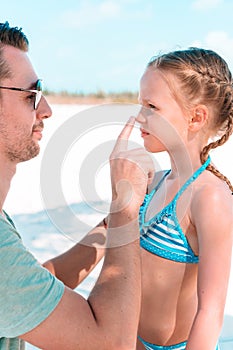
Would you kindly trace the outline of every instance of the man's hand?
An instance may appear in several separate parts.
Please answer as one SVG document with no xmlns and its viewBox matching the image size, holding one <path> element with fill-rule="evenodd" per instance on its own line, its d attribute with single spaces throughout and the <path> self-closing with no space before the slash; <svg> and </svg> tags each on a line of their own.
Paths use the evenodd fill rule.
<svg viewBox="0 0 233 350">
<path fill-rule="evenodd" d="M 128 140 L 133 129 L 135 121 L 135 118 L 131 117 L 121 132 L 118 138 L 110 158 L 110 159 L 112 190 L 112 201 L 111 210 L 112 212 L 123 211 L 126 209 L 138 214 L 139 208 L 143 201 L 146 192 L 147 186 L 153 179 L 154 170 L 153 161 L 144 148 L 139 148 L 131 150 L 128 150 Z"/>
</svg>

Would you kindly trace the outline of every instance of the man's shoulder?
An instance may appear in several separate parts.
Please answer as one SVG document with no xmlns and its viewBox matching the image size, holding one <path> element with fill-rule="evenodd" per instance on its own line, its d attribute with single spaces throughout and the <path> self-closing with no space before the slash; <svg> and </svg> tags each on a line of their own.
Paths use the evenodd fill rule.
<svg viewBox="0 0 233 350">
<path fill-rule="evenodd" d="M 4 211 L 4 215 L 0 215 L 0 244 L 6 239 L 11 237 L 13 240 L 17 240 L 22 238 L 17 230 L 15 225 L 11 217 Z"/>
</svg>

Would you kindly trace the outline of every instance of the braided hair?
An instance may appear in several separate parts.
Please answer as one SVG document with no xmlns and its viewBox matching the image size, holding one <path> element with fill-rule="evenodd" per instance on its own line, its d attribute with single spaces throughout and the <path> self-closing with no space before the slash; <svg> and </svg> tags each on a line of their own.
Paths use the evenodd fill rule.
<svg viewBox="0 0 233 350">
<path fill-rule="evenodd" d="M 209 107 L 214 116 L 212 122 L 213 130 L 218 139 L 211 142 L 202 149 L 200 156 L 202 165 L 207 159 L 210 151 L 215 148 L 224 144 L 229 138 L 233 130 L 233 87 L 232 76 L 227 64 L 215 51 L 192 47 L 186 50 L 181 50 L 172 52 L 155 57 L 153 56 L 147 67 L 154 67 L 167 72 L 172 72 L 179 83 L 180 89 L 182 96 L 173 90 L 174 95 L 178 102 L 184 102 L 187 109 L 199 104 L 204 104 Z M 211 164 L 206 168 L 215 175 L 226 182 L 233 194 L 233 187 L 229 179 L 225 176 Z"/>
</svg>

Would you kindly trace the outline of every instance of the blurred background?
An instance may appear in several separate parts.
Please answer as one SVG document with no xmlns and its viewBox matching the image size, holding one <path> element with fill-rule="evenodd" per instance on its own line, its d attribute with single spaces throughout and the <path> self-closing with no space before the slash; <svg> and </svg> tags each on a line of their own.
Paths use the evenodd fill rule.
<svg viewBox="0 0 233 350">
<path fill-rule="evenodd" d="M 41 0 L 36 4 L 28 0 L 1 1 L 0 21 L 4 22 L 8 20 L 11 25 L 22 27 L 30 41 L 30 55 L 40 77 L 44 79 L 45 87 L 50 91 L 63 91 L 83 93 L 102 92 L 137 91 L 140 77 L 149 59 L 156 54 L 170 50 L 195 46 L 214 49 L 225 58 L 231 67 L 233 67 L 233 31 L 232 22 L 233 4 L 232 0 L 178 0 L 174 1 L 166 0 L 68 0 L 64 1 L 48 0 Z"/>
<path fill-rule="evenodd" d="M 53 110 L 53 117 L 46 121 L 41 146 L 41 155 L 27 163 L 19 165 L 7 200 L 5 209 L 12 215 L 25 243 L 40 261 L 44 261 L 70 247 L 74 243 L 56 228 L 50 217 L 41 198 L 40 176 L 41 164 L 46 147 L 58 128 L 75 115 L 81 120 L 83 111 L 96 105 L 112 102 L 136 103 L 139 81 L 146 65 L 152 56 L 172 50 L 196 46 L 216 50 L 227 62 L 233 72 L 233 29 L 232 22 L 233 4 L 232 0 L 103 0 L 68 0 L 64 1 L 42 0 L 36 3 L 28 0 L 13 0 L 1 2 L 0 20 L 9 22 L 11 26 L 22 27 L 30 42 L 29 54 L 38 76 L 44 80 L 45 92 Z M 71 179 L 70 175 L 78 170 L 72 167 L 75 162 L 82 166 L 79 154 L 70 152 L 69 156 L 74 153 L 73 158 L 64 163 L 63 178 L 64 191 L 67 191 L 67 203 L 73 203 L 75 211 L 81 213 L 83 222 L 93 225 L 98 222 L 99 216 L 77 196 L 74 204 L 74 190 L 70 186 L 77 180 L 77 176 Z M 223 331 L 221 337 L 221 350 L 233 350 L 233 275 L 232 271 L 229 287 Z M 213 152 L 212 158 L 221 171 L 233 182 L 233 172 L 232 155 L 233 139 Z M 86 297 L 94 284 L 101 265 L 90 275 L 77 290 Z M 82 145 L 82 153 L 88 146 L 90 151 L 101 143 L 96 135 L 88 134 Z M 106 172 L 101 172 L 96 182 L 100 188 L 106 187 Z M 161 167 L 167 167 L 167 160 L 165 156 L 159 159 Z M 28 344 L 26 349 L 36 349 Z M 135 142 L 141 142 L 135 134 Z M 81 144 L 81 140 L 77 139 L 77 144 Z"/>
</svg>

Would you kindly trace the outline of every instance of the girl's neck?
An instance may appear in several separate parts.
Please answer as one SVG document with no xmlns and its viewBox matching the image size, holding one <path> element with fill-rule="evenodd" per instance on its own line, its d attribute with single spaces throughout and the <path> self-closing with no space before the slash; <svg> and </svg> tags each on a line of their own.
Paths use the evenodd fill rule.
<svg viewBox="0 0 233 350">
<path fill-rule="evenodd" d="M 186 180 L 201 166 L 200 153 L 199 151 L 194 152 L 194 150 L 189 151 L 186 147 L 185 152 L 184 149 L 176 152 L 169 153 L 171 164 L 171 172 L 169 176 L 169 178 L 174 178 L 174 179 L 179 177 L 181 179 Z"/>
</svg>

